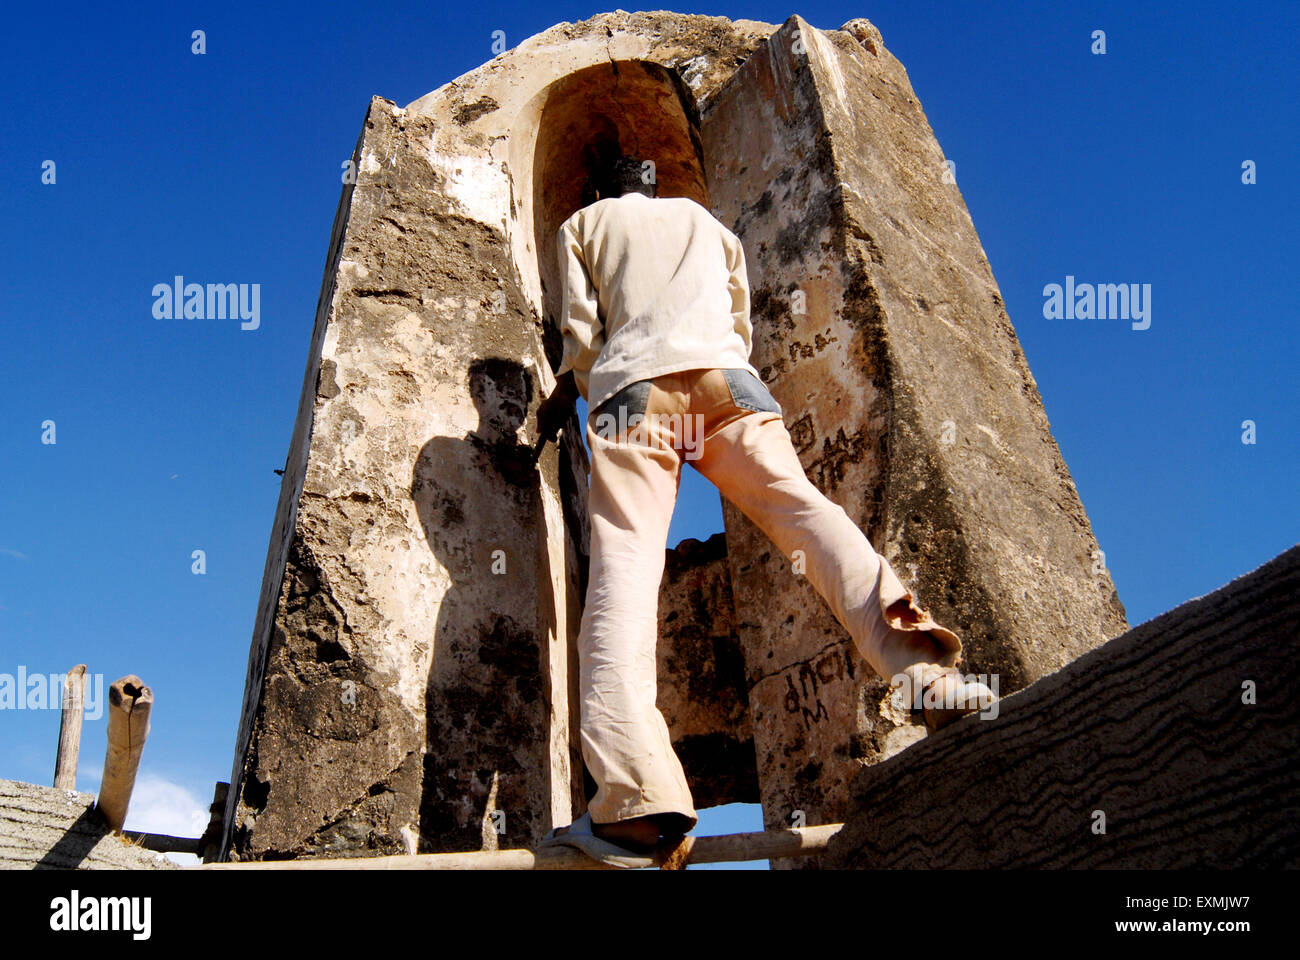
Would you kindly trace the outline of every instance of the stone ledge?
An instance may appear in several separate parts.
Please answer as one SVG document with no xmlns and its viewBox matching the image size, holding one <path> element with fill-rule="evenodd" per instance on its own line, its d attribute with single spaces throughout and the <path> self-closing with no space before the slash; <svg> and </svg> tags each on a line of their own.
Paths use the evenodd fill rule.
<svg viewBox="0 0 1300 960">
<path fill-rule="evenodd" d="M 999 703 L 997 718 L 968 717 L 856 777 L 846 827 L 832 840 L 822 866 L 832 868 L 1209 868 L 1228 869 L 1294 867 L 1300 864 L 1300 768 L 1294 763 L 1300 741 L 1300 673 L 1296 624 L 1300 614 L 1300 546 L 1204 597 L 1194 599 L 1110 641 Z M 1254 684 L 1256 703 L 1243 703 L 1247 681 Z M 1093 832 L 1103 813 L 1106 833 Z"/>
<path fill-rule="evenodd" d="M 94 794 L 0 779 L 0 869 L 181 869 L 164 855 L 136 845 L 112 833 L 94 808 Z"/>
</svg>

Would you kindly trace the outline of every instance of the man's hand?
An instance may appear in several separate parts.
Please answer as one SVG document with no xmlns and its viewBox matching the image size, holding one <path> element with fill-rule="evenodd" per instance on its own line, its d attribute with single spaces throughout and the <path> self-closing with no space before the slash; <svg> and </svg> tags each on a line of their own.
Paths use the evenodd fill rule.
<svg viewBox="0 0 1300 960">
<path fill-rule="evenodd" d="M 557 436 L 572 413 L 579 393 L 572 371 L 568 371 L 558 379 L 555 390 L 540 403 L 537 413 L 539 436 L 545 441 L 553 441 Z"/>
</svg>

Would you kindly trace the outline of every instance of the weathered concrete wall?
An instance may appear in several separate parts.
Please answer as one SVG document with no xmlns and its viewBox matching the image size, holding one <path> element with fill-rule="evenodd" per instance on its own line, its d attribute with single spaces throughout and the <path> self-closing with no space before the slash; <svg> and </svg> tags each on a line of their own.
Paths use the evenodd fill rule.
<svg viewBox="0 0 1300 960">
<path fill-rule="evenodd" d="M 311 439 L 291 525 L 293 533 L 268 628 L 254 643 L 249 673 L 263 672 L 260 698 L 248 697 L 232 796 L 232 855 L 244 859 L 493 847 L 502 827 L 515 842 L 529 842 L 571 805 L 573 788 L 567 739 L 567 643 L 578 571 L 560 503 L 561 456 L 551 447 L 533 479 L 514 484 L 500 467 L 524 453 L 519 429 L 539 401 L 536 371 L 543 363 L 539 322 L 520 294 L 501 229 L 466 217 L 455 206 L 427 155 L 434 122 L 376 98 L 367 115 L 336 268 L 328 271 L 308 375 L 298 433 Z M 581 449 L 566 446 L 567 497 L 580 499 Z M 586 511 L 578 501 L 567 512 L 577 518 Z"/>
<path fill-rule="evenodd" d="M 998 704 L 997 717 L 970 716 L 884 763 L 859 772 L 844 828 L 832 841 L 823 865 L 833 868 L 1022 868 L 1235 869 L 1300 867 L 1300 697 L 1300 546 L 1210 594 L 1190 601 L 1105 644 Z"/>
<path fill-rule="evenodd" d="M 796 17 L 777 25 L 712 17 L 618 12 L 553 27 L 401 109 L 376 98 L 355 152 L 356 180 L 340 201 L 262 588 L 225 823 L 225 855 L 241 859 L 471 849 L 529 843 L 585 807 L 577 741 L 576 636 L 586 581 L 585 460 L 575 424 L 522 483 L 511 480 L 560 356 L 554 230 L 582 201 L 591 164 L 616 150 L 653 158 L 661 195 L 699 198 L 745 241 L 753 300 L 756 363 L 781 403 L 809 474 L 872 538 L 940 621 L 963 633 L 969 669 L 1001 672 L 1005 691 L 1043 674 L 1126 626 L 1109 577 L 1090 573 L 1096 547 L 959 193 L 941 180 L 942 156 L 902 70 L 864 20 L 821 33 Z M 700 805 L 761 795 L 769 824 L 785 824 L 797 808 L 811 824 L 841 818 L 852 774 L 922 736 L 893 706 L 817 596 L 728 503 L 727 554 L 670 559 L 660 655 L 660 700 Z M 753 776 L 738 757 L 754 742 Z"/>
<path fill-rule="evenodd" d="M 78 869 L 131 870 L 179 869 L 178 865 L 162 854 L 144 848 L 112 833 L 100 814 L 94 811 L 94 794 L 0 779 L 0 869 Z"/>
<path fill-rule="evenodd" d="M 1092 572 L 1097 545 L 1059 451 L 975 231 L 956 185 L 944 182 L 945 160 L 902 68 L 866 20 L 851 21 L 840 31 L 818 31 L 795 15 L 718 90 L 701 118 L 713 211 L 745 242 L 756 340 L 752 359 L 781 405 L 807 473 L 859 525 L 935 618 L 963 636 L 966 671 L 1000 674 L 1002 692 L 1016 689 L 1125 629 L 1124 615 L 1107 572 Z M 923 735 L 917 724 L 894 710 L 884 681 L 873 676 L 816 593 L 754 525 L 728 503 L 724 508 L 739 630 L 746 657 L 765 818 L 769 826 L 788 826 L 798 810 L 810 824 L 838 821 L 848 801 L 848 783 L 860 765 L 881 760 Z M 810 859 L 780 864 L 791 869 L 817 866 Z"/>
</svg>

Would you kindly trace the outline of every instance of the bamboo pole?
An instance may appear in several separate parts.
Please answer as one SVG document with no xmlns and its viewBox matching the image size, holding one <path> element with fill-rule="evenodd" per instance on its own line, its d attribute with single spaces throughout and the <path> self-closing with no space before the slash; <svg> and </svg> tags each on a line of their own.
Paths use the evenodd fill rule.
<svg viewBox="0 0 1300 960">
<path fill-rule="evenodd" d="M 150 833 L 141 831 L 124 831 L 122 835 L 127 839 L 138 844 L 143 848 L 157 852 L 173 852 L 193 854 L 197 856 L 200 852 L 200 838 L 179 837 L 171 835 Z"/>
<path fill-rule="evenodd" d="M 551 870 L 624 869 L 600 863 L 578 850 L 566 846 L 535 852 L 525 849 L 368 857 L 207 863 L 187 869 L 280 870 Z M 842 828 L 843 823 L 808 827 L 718 836 L 687 837 L 672 857 L 675 869 L 688 864 L 749 861 L 812 855 L 824 852 L 830 839 Z"/>
<path fill-rule="evenodd" d="M 65 679 L 62 701 L 62 710 L 53 786 L 58 789 L 75 790 L 84 708 L 84 694 L 87 665 L 79 664 L 70 670 Z"/>
<path fill-rule="evenodd" d="M 143 748 L 149 732 L 149 722 L 153 700 L 152 691 L 136 675 L 129 675 L 114 682 L 108 690 L 108 743 L 101 785 L 96 805 L 114 832 L 121 832 L 129 804 Z"/>
</svg>

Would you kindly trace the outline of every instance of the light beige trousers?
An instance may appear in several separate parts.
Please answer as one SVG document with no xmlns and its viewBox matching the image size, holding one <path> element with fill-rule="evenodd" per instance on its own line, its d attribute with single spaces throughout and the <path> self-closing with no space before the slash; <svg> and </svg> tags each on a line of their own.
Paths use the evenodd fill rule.
<svg viewBox="0 0 1300 960">
<path fill-rule="evenodd" d="M 591 452 L 589 512 L 591 525 L 589 580 L 579 636 L 581 751 L 598 789 L 588 806 L 593 822 L 603 823 L 658 813 L 679 813 L 694 826 L 698 821 L 691 793 L 656 701 L 657 608 L 668 530 L 685 461 L 700 471 L 789 558 L 802 550 L 803 572 L 849 634 L 862 658 L 881 676 L 890 679 L 917 662 L 956 666 L 962 646 L 956 634 L 929 619 L 843 508 L 828 499 L 807 479 L 776 402 L 760 381 L 744 370 L 699 369 L 664 375 L 626 387 L 588 414 L 587 437 Z"/>
</svg>

